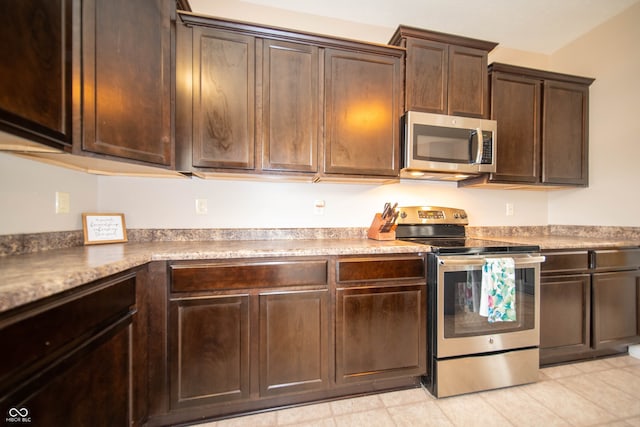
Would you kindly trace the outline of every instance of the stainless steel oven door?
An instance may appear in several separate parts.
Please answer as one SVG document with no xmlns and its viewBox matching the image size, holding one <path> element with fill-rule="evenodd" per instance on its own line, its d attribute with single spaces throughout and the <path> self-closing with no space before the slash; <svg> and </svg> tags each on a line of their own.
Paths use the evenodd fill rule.
<svg viewBox="0 0 640 427">
<path fill-rule="evenodd" d="M 441 358 L 491 352 L 512 349 L 539 346 L 540 264 L 545 258 L 538 254 L 511 254 L 506 256 L 515 260 L 515 320 L 509 321 L 489 322 L 488 318 L 480 314 L 479 306 L 482 280 L 482 269 L 487 258 L 501 258 L 496 255 L 446 255 L 438 257 L 437 306 L 436 320 L 437 340 L 436 357 Z"/>
</svg>

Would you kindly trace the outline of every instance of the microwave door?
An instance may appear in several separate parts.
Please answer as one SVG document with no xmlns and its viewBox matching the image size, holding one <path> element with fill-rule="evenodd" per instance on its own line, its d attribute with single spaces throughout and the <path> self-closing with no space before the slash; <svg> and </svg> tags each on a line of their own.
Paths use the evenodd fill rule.
<svg viewBox="0 0 640 427">
<path fill-rule="evenodd" d="M 452 128 L 442 128 L 427 126 L 417 126 L 415 130 L 413 142 L 413 155 L 415 160 L 459 164 L 470 164 L 475 160 L 474 151 L 474 139 L 475 130 Z"/>
</svg>

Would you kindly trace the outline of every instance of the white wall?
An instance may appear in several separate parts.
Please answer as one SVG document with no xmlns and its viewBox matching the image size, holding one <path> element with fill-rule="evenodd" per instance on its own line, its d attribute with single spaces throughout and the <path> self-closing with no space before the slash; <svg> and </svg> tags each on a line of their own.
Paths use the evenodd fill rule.
<svg viewBox="0 0 640 427">
<path fill-rule="evenodd" d="M 95 211 L 97 207 L 98 193 L 98 180 L 96 176 L 31 161 L 0 152 L 0 235 L 56 231 L 78 230 L 82 228 L 81 213 Z M 55 214 L 55 192 L 64 192 L 70 194 L 70 212 L 66 214 Z"/>
<path fill-rule="evenodd" d="M 588 189 L 567 191 L 549 196 L 549 222 L 555 224 L 640 226 L 640 124 L 640 26 L 640 2 L 622 14 L 613 18 L 552 55 L 550 64 L 559 71 L 578 74 L 597 78 L 590 90 L 590 185 Z"/>
<path fill-rule="evenodd" d="M 425 204 L 461 207 L 467 209 L 473 226 L 567 224 L 640 226 L 640 212 L 638 197 L 640 146 L 636 141 L 640 132 L 640 113 L 637 101 L 640 96 L 640 60 L 636 43 L 640 38 L 639 30 L 634 24 L 640 21 L 640 3 L 626 13 L 595 30 L 550 57 L 498 47 L 490 56 L 490 60 L 596 77 L 591 93 L 591 119 L 590 188 L 547 192 L 459 189 L 452 183 L 412 182 L 388 185 L 327 184 L 237 181 L 156 179 L 92 176 L 0 154 L 0 234 L 74 230 L 81 229 L 80 213 L 84 211 L 125 212 L 128 228 L 366 227 L 385 201 L 397 201 L 402 205 Z M 271 11 L 266 8 L 228 0 L 207 3 L 216 8 L 209 14 L 376 42 L 385 42 L 391 35 L 392 29 Z M 71 213 L 63 216 L 54 212 L 56 190 L 71 193 Z M 207 198 L 210 212 L 206 215 L 195 215 L 195 198 Z M 314 200 L 325 200 L 325 215 L 314 215 L 313 208 Z M 505 203 L 514 204 L 515 216 L 506 217 Z M 201 1 L 190 0 L 195 9 Z"/>
<path fill-rule="evenodd" d="M 427 204 L 459 207 L 467 209 L 472 225 L 547 225 L 546 192 L 504 192 L 493 190 L 459 189 L 452 183 L 428 183 L 415 182 L 383 185 L 264 182 L 218 180 L 166 180 L 131 178 L 100 177 L 99 208 L 104 211 L 126 212 L 127 225 L 132 228 L 230 228 L 273 227 L 277 228 L 296 227 L 365 227 L 369 225 L 375 212 L 380 212 L 385 201 L 397 202 L 401 205 Z M 195 215 L 195 199 L 208 199 L 208 215 Z M 314 202 L 322 199 L 326 205 L 323 215 L 314 214 Z M 515 216 L 505 216 L 506 201 L 514 204 Z"/>
</svg>

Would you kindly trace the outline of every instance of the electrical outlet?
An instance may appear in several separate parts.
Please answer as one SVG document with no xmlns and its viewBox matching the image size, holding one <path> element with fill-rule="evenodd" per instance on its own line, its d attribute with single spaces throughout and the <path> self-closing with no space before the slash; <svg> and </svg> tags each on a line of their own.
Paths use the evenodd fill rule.
<svg viewBox="0 0 640 427">
<path fill-rule="evenodd" d="M 55 192 L 55 214 L 68 214 L 70 211 L 70 194 L 66 192 Z"/>
<path fill-rule="evenodd" d="M 507 203 L 506 204 L 506 210 L 505 212 L 506 216 L 513 216 L 514 214 L 514 204 L 509 202 Z"/>
<path fill-rule="evenodd" d="M 206 215 L 208 212 L 208 206 L 207 199 L 196 199 L 195 202 L 195 211 L 197 215 Z"/>
<path fill-rule="evenodd" d="M 324 213 L 325 205 L 326 205 L 324 200 L 315 200 L 314 203 L 314 214 L 317 215 L 324 215 Z"/>
</svg>

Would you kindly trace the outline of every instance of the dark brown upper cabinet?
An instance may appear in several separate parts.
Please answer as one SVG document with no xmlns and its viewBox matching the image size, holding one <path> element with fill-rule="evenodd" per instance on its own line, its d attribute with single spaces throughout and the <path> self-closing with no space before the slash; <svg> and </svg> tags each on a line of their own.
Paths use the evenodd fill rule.
<svg viewBox="0 0 640 427">
<path fill-rule="evenodd" d="M 254 122 L 255 90 L 255 41 L 253 37 L 214 29 L 195 27 L 193 31 L 194 46 L 193 51 L 194 70 L 193 87 L 194 98 L 193 115 L 193 165 L 199 167 L 221 167 L 253 169 L 255 160 L 255 133 Z"/>
<path fill-rule="evenodd" d="M 76 143 L 73 150 L 102 154 L 164 166 L 173 166 L 173 143 L 171 123 L 171 19 L 175 12 L 175 2 L 171 0 L 146 0 L 142 1 L 114 0 L 95 0 L 82 2 L 83 110 L 83 134 L 81 151 Z"/>
<path fill-rule="evenodd" d="M 177 58 L 176 131 L 178 168 L 202 176 L 218 176 L 230 173 L 237 175 L 284 175 L 290 178 L 311 180 L 332 179 L 397 179 L 399 167 L 399 122 L 402 98 L 402 60 L 404 49 L 350 41 L 317 35 L 211 18 L 188 13 L 181 13 L 177 33 Z"/>
<path fill-rule="evenodd" d="M 326 123 L 324 172 L 332 174 L 365 175 L 397 177 L 399 172 L 399 142 L 400 135 L 399 120 L 401 96 L 401 68 L 400 57 L 333 49 L 327 49 L 325 53 L 326 74 L 325 87 L 325 113 Z"/>
<path fill-rule="evenodd" d="M 31 1 L 10 2 L 6 1 L 0 2 L 0 37 L 3 53 L 0 57 L 0 129 L 58 148 L 65 145 L 71 145 L 72 139 L 73 96 L 72 92 L 73 60 L 73 38 L 76 34 L 70 18 L 77 13 L 71 0 L 35 0 Z"/>
<path fill-rule="evenodd" d="M 589 87 L 594 79 L 543 71 L 503 64 L 495 63 L 490 66 L 491 104 L 491 118 L 497 120 L 498 126 L 496 172 L 487 176 L 461 183 L 461 185 L 486 184 L 501 185 L 507 188 L 517 188 L 529 186 L 588 186 L 588 105 Z"/>
<path fill-rule="evenodd" d="M 262 70 L 263 83 L 262 88 L 262 127 L 260 134 L 262 148 L 261 153 L 263 170 L 270 171 L 314 172 L 318 171 L 318 145 L 322 137 L 320 112 L 322 107 L 320 90 L 321 86 L 319 60 L 320 48 L 316 46 L 265 39 L 263 43 Z"/>
<path fill-rule="evenodd" d="M 399 26 L 391 39 L 390 44 L 406 47 L 405 110 L 409 110 L 472 117 L 487 118 L 489 114 L 489 98 L 487 72 L 488 52 L 495 48 L 496 43 L 404 26 Z"/>
<path fill-rule="evenodd" d="M 122 0 L 29 0 L 16 3 L 4 2 L 0 4 L 0 37 L 4 42 L 4 53 L 0 59 L 0 129 L 54 148 L 77 154 L 103 157 L 156 166 L 172 167 L 174 162 L 171 117 L 172 67 L 171 28 L 175 13 L 175 2 L 171 0 L 147 0 L 134 2 Z"/>
</svg>

